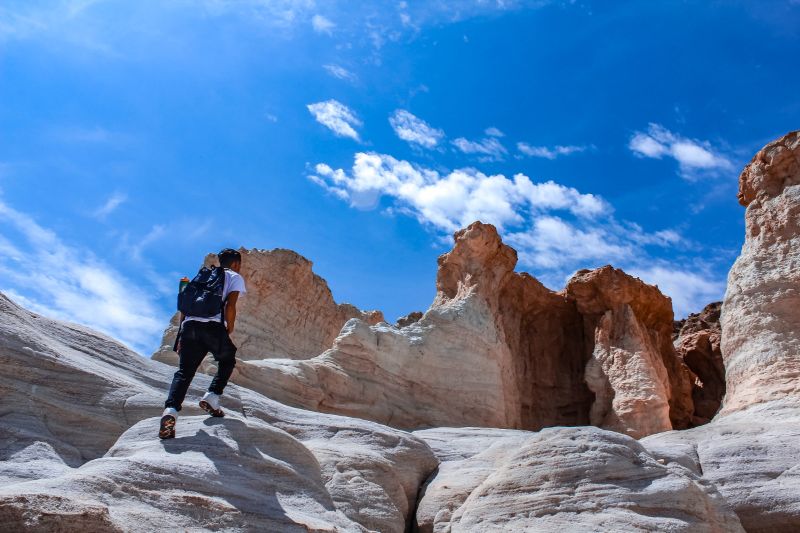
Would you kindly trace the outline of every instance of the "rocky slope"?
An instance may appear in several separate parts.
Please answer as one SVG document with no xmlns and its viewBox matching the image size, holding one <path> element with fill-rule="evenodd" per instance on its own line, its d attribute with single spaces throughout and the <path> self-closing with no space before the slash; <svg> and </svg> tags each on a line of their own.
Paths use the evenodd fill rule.
<svg viewBox="0 0 800 533">
<path fill-rule="evenodd" d="M 174 368 L 144 359 L 110 339 L 81 327 L 46 319 L 23 310 L 0 294 L 0 457 L 0 531 L 172 531 L 179 529 L 294 531 L 404 531 L 412 520 L 418 488 L 438 463 L 428 446 L 414 435 L 366 421 L 296 410 L 234 385 L 225 390 L 225 419 L 209 419 L 194 405 L 211 379 L 197 375 L 178 424 L 176 440 L 157 440 L 158 421 Z"/>
</svg>

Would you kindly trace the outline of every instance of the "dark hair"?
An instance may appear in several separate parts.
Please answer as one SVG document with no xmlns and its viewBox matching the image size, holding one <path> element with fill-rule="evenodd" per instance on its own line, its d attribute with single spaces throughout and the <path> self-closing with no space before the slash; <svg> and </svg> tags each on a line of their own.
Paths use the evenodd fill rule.
<svg viewBox="0 0 800 533">
<path fill-rule="evenodd" d="M 217 254 L 220 266 L 227 268 L 231 266 L 235 261 L 241 261 L 241 253 L 231 248 L 227 248 L 222 250 Z"/>
</svg>

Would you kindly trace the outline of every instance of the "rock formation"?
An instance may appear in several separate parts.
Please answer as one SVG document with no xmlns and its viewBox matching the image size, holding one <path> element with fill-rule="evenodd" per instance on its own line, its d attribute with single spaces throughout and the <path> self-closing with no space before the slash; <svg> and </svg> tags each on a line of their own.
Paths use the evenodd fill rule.
<svg viewBox="0 0 800 533">
<path fill-rule="evenodd" d="M 708 304 L 700 313 L 690 315 L 685 319 L 677 323 L 674 342 L 676 350 L 679 356 L 696 377 L 692 386 L 692 397 L 694 405 L 693 426 L 702 425 L 712 419 L 719 410 L 725 393 L 725 370 L 720 346 L 721 340 L 720 314 L 721 302 Z"/>
<path fill-rule="evenodd" d="M 680 429 L 689 427 L 693 410 L 690 394 L 691 376 L 676 354 L 671 339 L 673 316 L 671 301 L 656 288 L 626 274 L 620 270 L 608 266 L 592 271 L 579 271 L 568 281 L 565 293 L 576 302 L 583 319 L 589 359 L 586 370 L 586 380 L 595 397 L 591 412 L 591 423 L 638 437 L 675 428 Z"/>
<path fill-rule="evenodd" d="M 240 249 L 242 256 L 242 274 L 247 282 L 247 294 L 241 298 L 238 307 L 237 327 L 233 338 L 238 347 L 237 357 L 242 360 L 273 358 L 306 359 L 319 354 L 329 348 L 347 320 L 356 317 L 373 324 L 383 321 L 383 315 L 378 311 L 362 311 L 349 304 L 336 304 L 325 280 L 313 273 L 311 261 L 290 250 L 276 249 L 270 251 Z M 152 358 L 169 364 L 177 364 L 177 355 L 172 350 L 178 327 L 178 316 L 176 313 L 165 332 L 161 348 Z M 204 265 L 218 264 L 212 253 L 205 260 Z"/>
<path fill-rule="evenodd" d="M 630 437 L 590 427 L 578 428 L 550 428 L 535 432 L 469 428 L 459 429 L 434 429 L 415 432 L 417 436 L 429 443 L 441 462 L 435 474 L 422 491 L 416 515 L 419 532 L 462 531 L 644 531 L 729 532 L 743 531 L 737 517 L 713 485 L 682 465 L 660 462 L 640 444 Z"/>
<path fill-rule="evenodd" d="M 725 359 L 727 390 L 722 413 L 728 413 L 762 402 L 800 395 L 800 267 L 800 132 L 793 132 L 765 146 L 744 169 L 739 179 L 739 202 L 746 207 L 746 236 L 742 252 L 729 273 L 727 289 L 721 315 L 722 352 Z"/>
<path fill-rule="evenodd" d="M 138 356 L 109 338 L 85 328 L 37 316 L 0 297 L 0 531 L 49 531 L 252 530 L 281 531 L 631 531 L 792 532 L 800 530 L 800 206 L 800 132 L 768 144 L 745 169 L 740 180 L 740 199 L 746 207 L 747 231 L 742 253 L 731 271 L 717 331 L 714 306 L 684 322 L 677 338 L 678 358 L 670 338 L 673 317 L 668 300 L 654 288 L 609 267 L 577 273 L 560 294 L 548 290 L 530 276 L 513 272 L 517 257 L 490 226 L 477 223 L 457 233 L 455 248 L 440 258 L 436 301 L 422 317 L 402 328 L 351 317 L 325 353 L 306 359 L 249 359 L 238 365 L 237 385 L 229 385 L 223 398 L 226 419 L 207 419 L 192 403 L 209 383 L 208 376 L 196 376 L 174 440 L 157 440 L 158 419 L 173 368 Z M 727 391 L 722 408 L 708 424 L 690 429 L 665 431 L 711 411 L 704 396 L 688 389 L 694 376 L 705 387 L 712 378 L 718 334 Z M 410 433 L 369 421 L 365 417 L 404 427 L 478 424 L 496 427 L 433 427 Z M 586 423 L 590 421 L 617 431 L 588 427 L 554 427 L 535 432 L 509 429 Z M 285 406 L 257 391 L 319 411 L 353 414 L 351 418 Z M 280 346 L 314 348 L 284 331 Z M 713 356 L 696 365 L 694 353 L 708 349 Z M 273 339 L 253 333 L 251 347 Z"/>
<path fill-rule="evenodd" d="M 730 272 L 721 314 L 721 349 L 725 367 L 726 393 L 722 409 L 709 424 L 685 431 L 658 434 L 643 439 L 642 444 L 656 455 L 691 468 L 716 485 L 723 496 L 733 507 L 748 532 L 788 532 L 800 530 L 800 379 L 800 211 L 800 132 L 793 132 L 763 148 L 745 168 L 739 180 L 739 200 L 746 208 L 746 234 L 742 252 Z"/>
<path fill-rule="evenodd" d="M 692 416 L 691 375 L 676 354 L 670 339 L 673 317 L 670 299 L 651 286 L 610 267 L 577 273 L 562 294 L 549 290 L 529 274 L 515 272 L 516 252 L 502 242 L 494 226 L 477 222 L 456 233 L 454 249 L 439 258 L 436 299 L 426 313 L 404 319 L 400 328 L 383 323 L 371 325 L 359 319 L 348 321 L 331 348 L 318 356 L 304 360 L 260 359 L 243 361 L 232 378 L 235 382 L 295 406 L 370 419 L 404 429 L 417 429 L 445 424 L 531 429 L 557 425 L 596 424 L 638 437 L 660 431 L 688 427 Z M 613 359 L 621 365 L 617 370 L 602 367 Z"/>
<path fill-rule="evenodd" d="M 109 338 L 81 327 L 47 319 L 22 310 L 0 293 L 0 395 L 3 399 L 0 421 L 0 531 L 172 531 L 177 529 L 291 531 L 405 531 L 412 518 L 419 487 L 438 462 L 426 444 L 407 433 L 362 420 L 302 411 L 285 406 L 245 389 L 230 384 L 224 396 L 225 419 L 208 419 L 195 404 L 211 379 L 197 375 L 179 420 L 176 440 L 160 441 L 155 436 L 173 369 L 159 362 L 144 359 Z"/>
</svg>

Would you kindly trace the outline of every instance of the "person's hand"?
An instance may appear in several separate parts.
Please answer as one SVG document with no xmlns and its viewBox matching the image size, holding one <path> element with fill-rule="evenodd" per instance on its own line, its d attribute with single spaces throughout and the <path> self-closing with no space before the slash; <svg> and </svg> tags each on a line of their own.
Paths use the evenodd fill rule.
<svg viewBox="0 0 800 533">
<path fill-rule="evenodd" d="M 231 335 L 233 333 L 234 329 L 234 324 L 231 323 L 226 326 L 226 328 L 228 335 Z"/>
</svg>

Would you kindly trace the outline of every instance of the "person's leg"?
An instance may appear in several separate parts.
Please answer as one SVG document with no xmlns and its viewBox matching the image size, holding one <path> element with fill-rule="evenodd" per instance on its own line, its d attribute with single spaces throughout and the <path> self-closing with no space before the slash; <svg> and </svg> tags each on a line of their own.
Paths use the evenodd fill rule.
<svg viewBox="0 0 800 533">
<path fill-rule="evenodd" d="M 181 346 L 179 356 L 179 368 L 175 373 L 164 408 L 173 408 L 180 411 L 186 394 L 197 369 L 209 350 L 198 333 L 198 327 L 203 323 L 187 322 L 184 326 L 184 330 L 181 337 Z"/>
<path fill-rule="evenodd" d="M 218 347 L 211 352 L 218 364 L 218 370 L 209 387 L 208 391 L 221 396 L 234 369 L 236 361 L 235 356 L 237 349 L 221 322 L 216 329 L 212 332 L 216 337 L 216 342 L 210 345 Z"/>
</svg>

